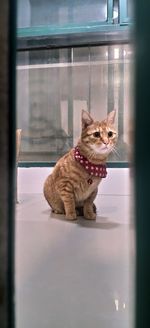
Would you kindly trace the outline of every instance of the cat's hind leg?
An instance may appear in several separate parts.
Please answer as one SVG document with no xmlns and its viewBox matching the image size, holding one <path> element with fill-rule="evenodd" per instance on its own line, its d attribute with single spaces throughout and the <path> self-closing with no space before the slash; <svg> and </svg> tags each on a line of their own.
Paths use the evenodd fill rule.
<svg viewBox="0 0 150 328">
<path fill-rule="evenodd" d="M 49 175 L 49 176 L 45 182 L 43 191 L 44 193 L 44 195 L 48 203 L 52 209 L 52 212 L 56 214 L 65 214 L 65 212 L 63 202 L 59 196 L 55 189 L 55 187 L 53 183 L 52 175 Z"/>
<path fill-rule="evenodd" d="M 65 214 L 64 206 L 62 200 L 60 198 L 56 197 L 53 199 L 52 199 L 48 197 L 47 200 L 47 201 L 51 208 L 53 213 L 58 214 Z"/>
<path fill-rule="evenodd" d="M 72 185 L 70 183 L 66 183 L 66 181 L 64 185 L 63 183 L 59 189 L 59 194 L 64 206 L 66 217 L 69 220 L 76 220 L 77 218 L 75 206 L 75 201 L 74 194 L 72 190 Z"/>
<path fill-rule="evenodd" d="M 65 214 L 64 206 L 62 200 L 61 202 L 61 198 L 58 202 L 58 199 L 57 202 L 55 204 L 51 205 L 52 209 L 52 212 L 56 214 Z"/>
<path fill-rule="evenodd" d="M 84 218 L 90 220 L 95 220 L 96 218 L 96 205 L 95 207 L 93 202 L 96 197 L 98 189 L 97 189 L 85 200 L 84 205 L 83 212 L 84 210 Z"/>
</svg>

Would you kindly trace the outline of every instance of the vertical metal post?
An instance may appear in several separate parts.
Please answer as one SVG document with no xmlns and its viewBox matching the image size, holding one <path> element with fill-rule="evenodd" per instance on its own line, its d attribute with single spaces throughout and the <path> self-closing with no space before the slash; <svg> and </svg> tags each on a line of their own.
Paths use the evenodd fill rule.
<svg viewBox="0 0 150 328">
<path fill-rule="evenodd" d="M 107 0 L 107 23 L 109 24 L 113 24 L 113 0 Z"/>
<path fill-rule="evenodd" d="M 15 0 L 1 0 L 0 23 L 0 45 L 1 49 L 0 54 L 0 130 L 0 328 L 14 328 L 14 217 L 15 195 L 15 146 L 16 142 L 15 125 L 15 60 L 16 44 L 15 40 L 16 30 L 16 5 Z"/>
<path fill-rule="evenodd" d="M 127 0 L 119 0 L 119 23 L 122 24 L 126 22 L 127 20 Z"/>
<path fill-rule="evenodd" d="M 136 53 L 135 76 L 135 88 L 136 92 L 135 97 L 135 186 L 136 208 L 135 216 L 136 220 L 136 252 L 137 256 L 136 265 L 136 328 L 145 328 L 150 327 L 150 307 L 149 309 L 150 301 L 150 150 L 150 139 L 149 135 L 150 123 L 150 112 L 149 108 L 150 104 L 150 31 L 150 20 L 149 16 L 150 10 L 150 2 L 137 0 L 135 3 L 135 39 Z"/>
<path fill-rule="evenodd" d="M 118 107 L 118 135 L 123 137 L 124 131 L 124 81 L 125 83 L 124 78 L 124 48 L 123 46 L 119 48 L 120 52 L 120 56 L 121 62 L 118 64 L 119 68 L 119 89 L 118 94 L 119 92 Z"/>
<path fill-rule="evenodd" d="M 73 75 L 72 66 L 69 66 L 67 70 L 68 76 L 68 127 L 69 143 L 70 147 L 73 147 L 73 79 Z M 69 63 L 73 63 L 73 48 L 69 48 L 71 49 L 68 49 L 68 61 Z"/>
<path fill-rule="evenodd" d="M 108 113 L 112 111 L 114 108 L 114 64 L 110 62 L 114 59 L 114 48 L 112 46 L 108 46 L 108 90 L 107 107 L 107 111 Z"/>
<path fill-rule="evenodd" d="M 91 89 L 92 85 L 91 80 L 92 76 L 91 75 L 92 71 L 91 73 L 91 47 L 88 47 L 88 64 L 89 62 L 88 68 L 89 82 L 88 97 L 88 110 L 90 114 L 91 111 Z"/>
</svg>

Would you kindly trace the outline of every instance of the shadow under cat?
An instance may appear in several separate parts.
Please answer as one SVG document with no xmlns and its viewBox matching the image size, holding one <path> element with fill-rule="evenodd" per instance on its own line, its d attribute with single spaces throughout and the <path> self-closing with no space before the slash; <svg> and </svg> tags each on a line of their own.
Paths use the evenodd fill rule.
<svg viewBox="0 0 150 328">
<path fill-rule="evenodd" d="M 50 212 L 50 218 L 53 219 L 59 220 L 61 221 L 65 221 L 72 224 L 76 224 L 80 227 L 92 228 L 96 229 L 107 230 L 114 229 L 120 226 L 122 224 L 118 224 L 120 223 L 110 221 L 109 218 L 101 216 L 97 216 L 96 221 L 87 220 L 82 216 L 78 216 L 76 221 L 68 221 L 65 216 L 65 215 L 60 214 L 56 214 L 52 212 Z"/>
</svg>

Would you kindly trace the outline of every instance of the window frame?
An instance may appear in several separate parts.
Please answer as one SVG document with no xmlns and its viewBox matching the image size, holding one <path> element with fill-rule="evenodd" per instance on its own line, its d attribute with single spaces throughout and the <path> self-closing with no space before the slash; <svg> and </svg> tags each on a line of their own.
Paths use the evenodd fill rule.
<svg viewBox="0 0 150 328">
<path fill-rule="evenodd" d="M 114 4 L 114 0 L 107 0 L 107 20 L 102 22 L 94 21 L 81 24 L 68 24 L 60 26 L 40 26 L 21 28 L 17 28 L 17 50 L 20 51 L 44 48 L 44 47 L 54 49 L 54 48 L 71 47 L 80 46 L 99 45 L 102 43 L 109 44 L 107 43 L 113 44 L 117 43 L 126 42 L 130 39 L 129 25 L 132 25 L 128 19 L 127 23 L 125 18 L 127 14 L 127 0 L 118 0 L 118 21 L 116 24 L 113 16 Z"/>
</svg>

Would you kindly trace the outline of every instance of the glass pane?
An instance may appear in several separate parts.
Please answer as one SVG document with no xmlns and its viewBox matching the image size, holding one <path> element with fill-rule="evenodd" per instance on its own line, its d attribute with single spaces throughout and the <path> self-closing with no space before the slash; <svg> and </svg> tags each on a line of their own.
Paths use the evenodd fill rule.
<svg viewBox="0 0 150 328">
<path fill-rule="evenodd" d="M 113 0 L 113 16 L 114 24 L 117 24 L 118 23 L 119 13 L 119 0 Z"/>
<path fill-rule="evenodd" d="M 131 0 L 127 0 L 127 16 L 131 18 L 133 17 L 133 1 Z"/>
<path fill-rule="evenodd" d="M 133 204 L 131 185 L 133 178 L 132 172 L 128 169 L 110 169 L 107 182 L 101 183 L 95 202 L 97 209 L 96 221 L 92 220 L 86 220 L 80 216 L 75 224 L 65 219 L 64 215 L 54 214 L 43 196 L 43 185 L 46 177 L 54 168 L 37 168 L 25 169 L 19 168 L 18 180 L 19 190 L 19 203 L 16 210 L 16 322 L 17 328 L 35 327 L 108 328 L 134 328 L 134 268 L 135 264 L 133 207 L 130 214 L 130 204 Z M 129 117 L 132 107 L 132 72 L 131 68 L 133 52 L 130 45 L 115 45 L 68 49 L 31 51 L 18 53 L 17 84 L 18 128 L 22 128 L 22 138 L 20 159 L 27 161 L 47 161 L 56 160 L 71 147 L 76 144 L 81 132 L 81 112 L 83 108 L 89 111 L 93 118 L 99 120 L 104 119 L 109 111 L 115 108 L 117 112 L 116 126 L 118 130 L 119 136 L 117 151 L 109 160 L 118 161 L 128 160 L 133 138 L 128 141 L 129 123 Z"/>
<path fill-rule="evenodd" d="M 18 27 L 27 27 L 45 25 L 60 26 L 65 24 L 80 23 L 84 23 L 92 21 L 106 21 L 107 17 L 107 0 L 92 0 L 94 1 L 89 0 L 85 1 L 86 0 L 54 0 L 56 1 L 50 0 L 18 0 Z"/>
<path fill-rule="evenodd" d="M 132 81 L 131 80 L 132 50 L 129 45 L 102 46 L 87 48 L 82 48 L 54 50 L 43 50 L 18 53 L 17 80 L 17 98 L 18 128 L 22 129 L 22 137 L 20 157 L 20 161 L 55 161 L 77 143 L 81 130 L 81 113 L 82 109 L 89 110 L 93 118 L 100 120 L 106 117 L 107 113 L 115 108 L 117 112 L 117 125 L 119 136 L 117 148 L 117 153 L 111 155 L 109 161 L 128 161 L 128 136 L 129 114 L 131 110 Z"/>
</svg>

